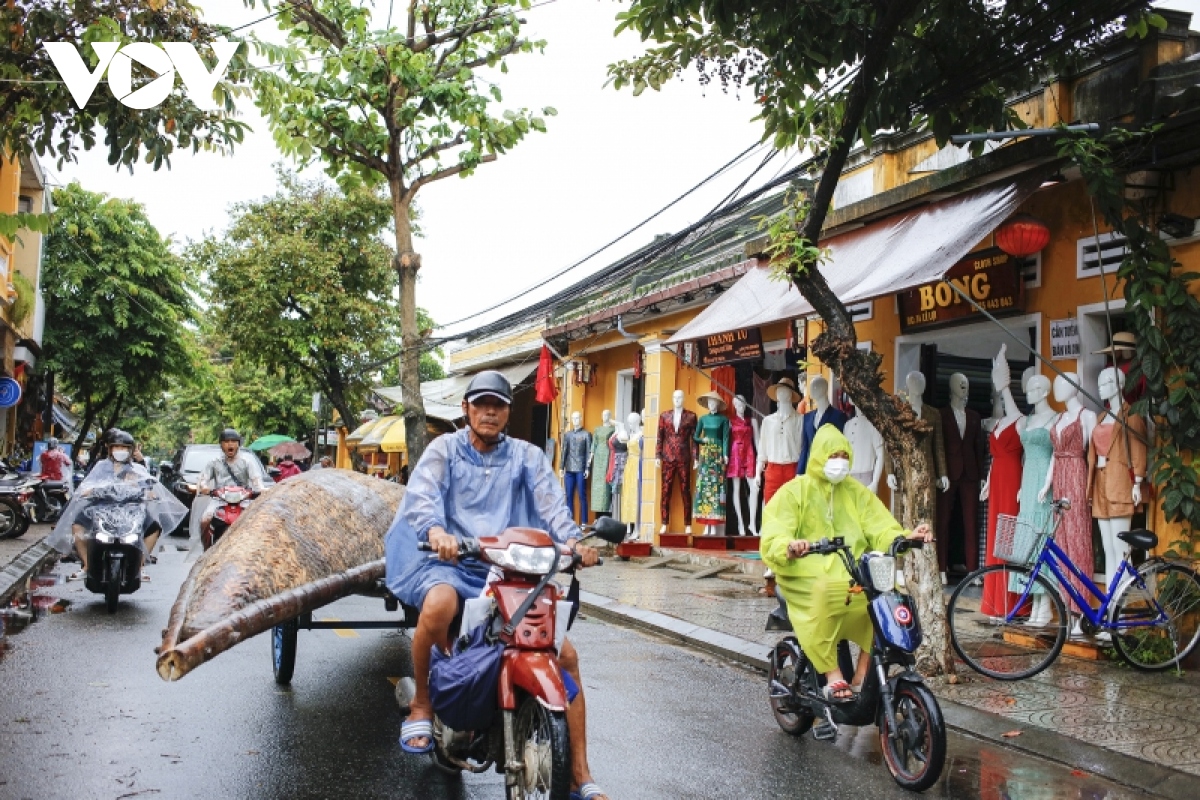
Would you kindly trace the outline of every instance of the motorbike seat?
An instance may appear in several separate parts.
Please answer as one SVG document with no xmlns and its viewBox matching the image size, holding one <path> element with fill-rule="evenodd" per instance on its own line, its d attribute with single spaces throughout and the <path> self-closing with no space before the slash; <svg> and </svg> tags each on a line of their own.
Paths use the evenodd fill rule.
<svg viewBox="0 0 1200 800">
<path fill-rule="evenodd" d="M 1143 550 L 1151 550 L 1157 547 L 1158 543 L 1158 538 L 1156 534 L 1146 529 L 1133 529 L 1133 530 L 1122 532 L 1118 534 L 1118 538 L 1126 542 L 1136 549 Z"/>
<path fill-rule="evenodd" d="M 67 485 L 66 481 L 43 480 L 42 484 L 45 489 L 50 490 L 65 489 Z"/>
</svg>

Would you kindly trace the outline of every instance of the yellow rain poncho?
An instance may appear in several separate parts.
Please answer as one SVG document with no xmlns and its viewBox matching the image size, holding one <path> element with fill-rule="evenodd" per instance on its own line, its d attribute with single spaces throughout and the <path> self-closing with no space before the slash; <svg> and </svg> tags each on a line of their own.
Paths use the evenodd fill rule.
<svg viewBox="0 0 1200 800">
<path fill-rule="evenodd" d="M 851 640 L 867 651 L 872 645 L 872 630 L 864 594 L 847 594 L 850 578 L 839 555 L 811 555 L 798 559 L 787 558 L 788 543 L 799 538 L 811 541 L 842 536 L 857 558 L 869 550 L 887 551 L 893 541 L 907 533 L 873 492 L 850 476 L 837 485 L 828 481 L 823 472 L 829 456 L 841 450 L 853 456 L 847 438 L 835 427 L 827 423 L 816 432 L 805 474 L 782 486 L 764 509 L 760 551 L 763 560 L 773 571 L 786 603 L 797 640 L 816 668 L 825 673 L 837 667 L 836 645 L 841 640 Z"/>
</svg>

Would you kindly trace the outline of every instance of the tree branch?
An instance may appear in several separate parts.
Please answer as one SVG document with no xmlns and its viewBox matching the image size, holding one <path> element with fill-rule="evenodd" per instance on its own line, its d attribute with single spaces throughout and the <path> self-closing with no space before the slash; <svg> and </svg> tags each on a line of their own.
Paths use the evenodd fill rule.
<svg viewBox="0 0 1200 800">
<path fill-rule="evenodd" d="M 452 148 L 460 145 L 465 142 L 465 131 L 460 131 L 454 138 L 439 144 L 431 146 L 425 150 L 404 162 L 402 169 L 406 171 L 416 165 L 435 154 Z"/>
<path fill-rule="evenodd" d="M 330 135 L 331 139 L 328 143 L 317 145 L 318 148 L 333 155 L 353 161 L 376 171 L 385 176 L 390 176 L 389 166 L 388 162 L 378 156 L 367 151 L 361 144 L 350 142 L 352 150 L 347 150 L 333 143 L 335 139 L 345 139 L 345 137 L 338 133 L 326 119 L 318 117 L 316 121 L 320 127 Z"/>
<path fill-rule="evenodd" d="M 421 177 L 413 182 L 406 193 L 405 201 L 410 201 L 412 196 L 423 186 L 429 183 L 444 179 L 460 173 L 468 168 L 464 165 L 460 164 L 452 167 L 446 168 Z M 481 158 L 480 163 L 489 163 L 497 160 L 496 154 L 488 154 Z"/>
<path fill-rule="evenodd" d="M 309 25 L 314 31 L 332 44 L 336 49 L 341 50 L 346 46 L 346 39 L 341 27 L 326 16 L 317 11 L 310 0 L 296 0 L 292 4 L 292 10 L 300 20 Z"/>
</svg>

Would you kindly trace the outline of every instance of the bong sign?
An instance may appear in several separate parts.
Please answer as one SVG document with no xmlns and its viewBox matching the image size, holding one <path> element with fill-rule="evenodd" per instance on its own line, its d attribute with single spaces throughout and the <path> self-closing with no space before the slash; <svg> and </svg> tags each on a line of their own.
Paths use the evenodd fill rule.
<svg viewBox="0 0 1200 800">
<path fill-rule="evenodd" d="M 213 97 L 213 90 L 226 71 L 241 42 L 216 41 L 211 46 L 218 60 L 211 73 L 200 58 L 193 44 L 185 42 L 163 42 L 161 46 L 147 42 L 134 42 L 123 46 L 118 42 L 96 42 L 91 45 L 99 61 L 94 71 L 90 71 L 74 44 L 63 42 L 48 42 L 43 45 L 79 108 L 86 105 L 107 70 L 110 92 L 126 107 L 143 110 L 162 104 L 173 90 L 177 70 L 193 103 L 202 110 L 213 111 L 221 108 Z M 157 77 L 135 90 L 132 85 L 132 68 L 133 60 L 156 73 Z"/>
</svg>

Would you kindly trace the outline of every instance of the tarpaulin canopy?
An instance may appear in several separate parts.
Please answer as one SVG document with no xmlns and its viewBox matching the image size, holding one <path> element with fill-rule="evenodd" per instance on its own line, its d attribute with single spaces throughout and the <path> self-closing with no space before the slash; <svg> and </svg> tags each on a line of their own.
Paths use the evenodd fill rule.
<svg viewBox="0 0 1200 800">
<path fill-rule="evenodd" d="M 835 294 L 846 305 L 894 294 L 943 278 L 947 271 L 1011 214 L 1041 184 L 1041 177 L 1029 176 L 979 189 L 891 217 L 820 242 L 829 251 L 828 260 L 819 268 Z M 773 279 L 768 266 L 751 268 L 740 280 L 668 340 L 668 344 L 684 342 L 747 327 L 754 327 L 810 315 L 815 310 L 791 282 Z"/>
<path fill-rule="evenodd" d="M 372 429 L 376 425 L 383 419 L 378 417 L 364 422 L 346 436 L 345 440 L 348 445 L 353 446 L 361 442 Z"/>
<path fill-rule="evenodd" d="M 360 453 L 373 452 L 379 450 L 385 435 L 396 423 L 402 421 L 400 416 L 383 416 L 376 423 L 358 444 L 357 449 Z"/>
<path fill-rule="evenodd" d="M 406 440 L 406 427 L 403 418 L 399 418 L 398 420 L 388 427 L 380 442 L 379 449 L 385 453 L 401 453 L 403 454 L 407 452 Z"/>
</svg>

